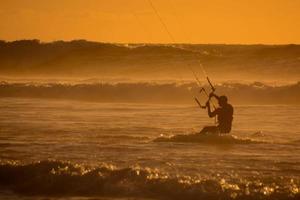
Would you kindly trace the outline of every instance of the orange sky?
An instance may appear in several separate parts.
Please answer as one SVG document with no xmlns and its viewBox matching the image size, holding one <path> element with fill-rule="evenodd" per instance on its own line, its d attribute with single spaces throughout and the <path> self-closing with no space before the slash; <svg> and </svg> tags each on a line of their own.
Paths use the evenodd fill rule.
<svg viewBox="0 0 300 200">
<path fill-rule="evenodd" d="M 166 43 L 172 42 L 147 0 L 1 0 L 0 13 L 0 39 L 8 40 L 27 39 L 36 38 L 45 41 L 62 40 L 83 39 L 108 42 L 143 42 Z M 295 43 L 300 44 L 300 0 L 151 0 L 173 36 L 176 42 L 193 43 L 244 43 L 248 44 L 259 43 L 272 44 Z"/>
</svg>

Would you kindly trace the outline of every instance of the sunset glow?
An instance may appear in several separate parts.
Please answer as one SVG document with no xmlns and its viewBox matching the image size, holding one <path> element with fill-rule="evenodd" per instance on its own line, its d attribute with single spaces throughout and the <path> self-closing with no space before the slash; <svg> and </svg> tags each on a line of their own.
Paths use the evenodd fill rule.
<svg viewBox="0 0 300 200">
<path fill-rule="evenodd" d="M 16 40 L 37 38 L 43 41 L 83 39 L 97 41 L 127 43 L 172 43 L 169 37 L 149 4 L 149 0 L 65 0 L 42 1 L 38 0 L 2 0 L 0 8 L 0 39 L 7 40 Z M 274 44 L 300 43 L 300 1 L 294 0 L 243 0 L 239 1 L 233 0 L 152 0 L 153 4 L 165 22 L 168 28 L 178 43 L 226 43 L 251 44 L 255 43 Z"/>
</svg>

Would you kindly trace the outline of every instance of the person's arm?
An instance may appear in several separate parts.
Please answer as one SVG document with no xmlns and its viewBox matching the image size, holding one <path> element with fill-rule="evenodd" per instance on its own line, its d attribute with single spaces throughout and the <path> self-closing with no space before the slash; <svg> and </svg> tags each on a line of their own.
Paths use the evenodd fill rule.
<svg viewBox="0 0 300 200">
<path fill-rule="evenodd" d="M 216 116 L 218 111 L 217 109 L 212 112 L 211 109 L 209 101 L 209 99 L 206 104 L 206 106 L 208 110 L 208 116 L 211 118 Z"/>
<path fill-rule="evenodd" d="M 210 92 L 209 99 L 213 97 L 214 97 L 218 100 L 219 100 L 219 96 L 215 94 L 212 92 L 211 94 Z"/>
</svg>

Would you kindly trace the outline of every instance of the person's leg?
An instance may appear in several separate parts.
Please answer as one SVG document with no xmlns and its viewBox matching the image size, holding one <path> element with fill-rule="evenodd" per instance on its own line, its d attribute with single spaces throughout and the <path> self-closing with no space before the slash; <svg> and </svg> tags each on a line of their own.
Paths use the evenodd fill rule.
<svg viewBox="0 0 300 200">
<path fill-rule="evenodd" d="M 219 131 L 217 126 L 207 126 L 205 127 L 198 133 L 203 134 L 219 134 Z"/>
</svg>

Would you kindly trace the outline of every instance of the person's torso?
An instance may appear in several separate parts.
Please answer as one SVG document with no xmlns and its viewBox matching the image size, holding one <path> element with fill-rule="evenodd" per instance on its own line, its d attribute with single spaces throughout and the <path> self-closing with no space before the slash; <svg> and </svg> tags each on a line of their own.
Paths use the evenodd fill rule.
<svg viewBox="0 0 300 200">
<path fill-rule="evenodd" d="M 225 132 L 230 132 L 233 119 L 233 107 L 229 104 L 228 104 L 223 107 L 219 108 L 218 113 L 218 123 L 220 128 L 223 129 L 224 129 Z"/>
</svg>

